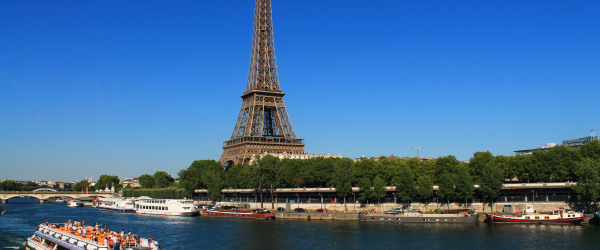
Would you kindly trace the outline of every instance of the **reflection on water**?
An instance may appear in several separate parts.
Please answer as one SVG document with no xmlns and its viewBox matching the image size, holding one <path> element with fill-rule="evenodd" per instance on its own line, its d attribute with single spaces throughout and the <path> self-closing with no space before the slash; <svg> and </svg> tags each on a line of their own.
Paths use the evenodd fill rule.
<svg viewBox="0 0 600 250">
<path fill-rule="evenodd" d="M 192 249 L 204 247 L 215 248 L 253 248 L 257 249 L 275 248 L 311 249 L 348 248 L 352 249 L 381 248 L 387 249 L 410 248 L 444 249 L 451 248 L 482 248 L 489 249 L 526 248 L 567 249 L 565 248 L 588 249 L 596 248 L 600 243 L 600 227 L 593 225 L 546 225 L 524 224 L 405 224 L 390 222 L 326 221 L 285 221 L 281 220 L 263 221 L 193 217 L 170 217 L 106 212 L 87 207 L 81 208 L 71 208 L 63 204 L 6 204 L 2 206 L 9 212 L 0 217 L 0 248 L 24 246 L 25 239 L 31 235 L 37 225 L 46 220 L 53 222 L 64 222 L 69 219 L 85 220 L 89 224 L 96 222 L 105 225 L 114 230 L 129 230 L 145 237 L 150 235 L 162 245 L 164 249 Z"/>
</svg>

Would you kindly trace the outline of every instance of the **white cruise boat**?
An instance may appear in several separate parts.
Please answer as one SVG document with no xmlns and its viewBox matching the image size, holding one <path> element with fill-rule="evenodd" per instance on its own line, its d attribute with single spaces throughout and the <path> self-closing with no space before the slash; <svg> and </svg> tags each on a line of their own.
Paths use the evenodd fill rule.
<svg viewBox="0 0 600 250">
<path fill-rule="evenodd" d="M 83 205 L 83 203 L 77 200 L 69 200 L 67 204 L 67 206 L 72 207 L 82 207 Z"/>
<path fill-rule="evenodd" d="M 100 199 L 97 203 L 97 207 L 99 210 L 103 210 L 121 212 L 135 212 L 133 199 L 129 198 L 100 198 Z"/>
<path fill-rule="evenodd" d="M 111 236 L 120 237 L 117 232 L 99 229 L 97 230 L 93 227 L 78 225 L 76 221 L 75 223 L 60 223 L 62 224 L 46 223 L 40 224 L 32 236 L 27 239 L 26 249 L 44 250 L 65 249 L 88 250 L 108 250 L 113 248 L 109 245 Z M 159 250 L 158 242 L 138 237 L 129 237 L 129 235 L 122 238 L 121 249 L 130 250 Z"/>
<path fill-rule="evenodd" d="M 198 210 L 194 204 L 193 200 L 181 199 L 155 199 L 148 197 L 141 197 L 134 200 L 135 213 L 145 214 L 162 215 L 185 216 L 191 216 L 199 214 Z"/>
</svg>

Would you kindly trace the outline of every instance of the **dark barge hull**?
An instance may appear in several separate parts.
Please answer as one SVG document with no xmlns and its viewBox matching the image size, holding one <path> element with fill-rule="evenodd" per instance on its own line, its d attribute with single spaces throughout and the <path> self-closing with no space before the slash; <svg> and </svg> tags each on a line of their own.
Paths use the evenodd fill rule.
<svg viewBox="0 0 600 250">
<path fill-rule="evenodd" d="M 413 216 L 391 215 L 369 215 L 359 214 L 359 221 L 373 221 L 388 222 L 411 223 L 478 223 L 478 216 L 473 215 L 465 216 L 450 216 L 452 217 L 444 216 Z"/>
<path fill-rule="evenodd" d="M 245 219 L 266 220 L 274 220 L 276 216 L 272 213 L 257 214 L 239 213 L 225 213 L 211 212 L 207 212 L 205 211 L 202 215 L 203 217 L 226 218 Z"/>
</svg>

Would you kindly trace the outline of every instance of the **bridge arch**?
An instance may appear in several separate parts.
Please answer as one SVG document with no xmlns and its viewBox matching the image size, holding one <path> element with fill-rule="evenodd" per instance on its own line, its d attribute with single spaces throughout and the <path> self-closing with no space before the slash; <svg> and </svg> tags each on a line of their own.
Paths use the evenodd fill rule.
<svg viewBox="0 0 600 250">
<path fill-rule="evenodd" d="M 0 199 L 2 199 L 3 203 L 7 200 L 12 198 L 23 197 L 28 197 L 35 198 L 39 200 L 46 200 L 50 198 L 57 197 L 68 197 L 78 199 L 76 198 L 93 197 L 101 197 L 106 198 L 113 197 L 117 194 L 113 193 L 98 193 L 96 192 L 84 194 L 86 193 L 68 192 L 37 192 L 29 191 L 27 192 L 0 192 Z"/>
</svg>

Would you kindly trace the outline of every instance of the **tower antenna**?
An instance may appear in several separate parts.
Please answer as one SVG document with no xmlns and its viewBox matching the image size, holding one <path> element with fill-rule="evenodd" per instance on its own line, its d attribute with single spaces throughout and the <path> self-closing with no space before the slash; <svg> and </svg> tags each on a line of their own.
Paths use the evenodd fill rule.
<svg viewBox="0 0 600 250">
<path fill-rule="evenodd" d="M 422 149 L 424 148 L 414 148 L 412 149 L 417 151 L 417 158 L 419 158 L 420 160 L 419 151 L 420 151 L 424 150 Z"/>
</svg>

